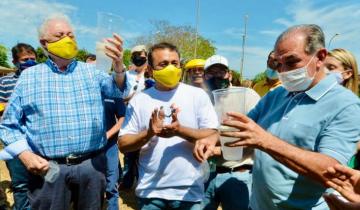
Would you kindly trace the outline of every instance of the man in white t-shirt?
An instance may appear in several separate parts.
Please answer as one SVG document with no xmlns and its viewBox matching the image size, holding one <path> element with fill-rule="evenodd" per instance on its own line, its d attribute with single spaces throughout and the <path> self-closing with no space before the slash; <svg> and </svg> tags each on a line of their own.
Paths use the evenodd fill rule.
<svg viewBox="0 0 360 210">
<path fill-rule="evenodd" d="M 143 210 L 154 209 L 200 209 L 200 203 L 204 195 L 204 167 L 192 155 L 195 140 L 214 134 L 218 125 L 216 113 L 206 92 L 199 88 L 193 87 L 179 82 L 181 78 L 180 56 L 176 47 L 168 43 L 160 43 L 151 47 L 148 57 L 149 69 L 155 80 L 155 86 L 135 95 L 129 103 L 123 126 L 119 135 L 118 145 L 122 152 L 128 152 L 140 149 L 139 164 L 139 178 L 136 193 L 139 203 L 139 209 Z"/>
</svg>

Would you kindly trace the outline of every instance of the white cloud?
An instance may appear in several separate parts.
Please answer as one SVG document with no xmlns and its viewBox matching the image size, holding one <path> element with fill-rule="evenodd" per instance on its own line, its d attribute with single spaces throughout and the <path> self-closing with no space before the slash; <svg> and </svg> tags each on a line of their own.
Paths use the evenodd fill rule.
<svg viewBox="0 0 360 210">
<path fill-rule="evenodd" d="M 225 29 L 223 33 L 226 35 L 230 36 L 232 38 L 238 39 L 242 39 L 244 32 L 244 30 L 240 28 L 230 27 L 232 28 Z"/>
</svg>

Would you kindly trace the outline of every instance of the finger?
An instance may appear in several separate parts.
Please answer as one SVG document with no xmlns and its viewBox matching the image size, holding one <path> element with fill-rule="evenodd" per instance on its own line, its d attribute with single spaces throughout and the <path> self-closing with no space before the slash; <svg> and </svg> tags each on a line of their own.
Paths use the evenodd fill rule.
<svg viewBox="0 0 360 210">
<path fill-rule="evenodd" d="M 111 43 L 113 47 L 114 46 L 118 51 L 122 52 L 123 51 L 123 47 L 122 47 L 121 43 L 113 39 L 107 39 L 107 42 Z"/>
<path fill-rule="evenodd" d="M 350 177 L 351 176 L 356 175 L 354 174 L 360 173 L 360 172 L 359 172 L 355 170 L 340 164 L 336 164 L 334 167 L 334 169 L 338 172 L 340 172 Z"/>
<path fill-rule="evenodd" d="M 113 35 L 114 39 L 118 41 L 122 46 L 124 42 L 124 41 L 122 37 L 118 34 L 117 33 L 113 33 Z"/>
<path fill-rule="evenodd" d="M 209 146 L 207 147 L 205 147 L 205 152 L 203 152 L 203 160 L 206 161 L 209 157 L 213 156 L 214 152 L 213 153 L 214 148 Z"/>
<path fill-rule="evenodd" d="M 118 49 L 113 46 L 110 46 L 106 45 L 105 48 L 107 49 L 107 53 L 109 54 L 113 54 L 117 59 L 121 57 L 122 55 L 121 53 L 122 51 Z"/>
<path fill-rule="evenodd" d="M 328 196 L 330 195 L 325 195 L 323 196 L 330 209 L 331 210 L 338 210 L 336 206 L 335 206 L 331 197 Z"/>
<path fill-rule="evenodd" d="M 231 127 L 236 128 L 242 130 L 247 129 L 247 125 L 244 123 L 240 121 L 234 120 L 223 120 L 222 125 Z"/>
<path fill-rule="evenodd" d="M 114 55 L 107 52 L 104 53 L 113 60 L 115 60 L 115 61 L 119 59 L 118 57 Z"/>
<path fill-rule="evenodd" d="M 163 108 L 161 108 L 158 113 L 158 117 L 161 121 L 162 120 L 165 118 L 165 114 Z"/>
<path fill-rule="evenodd" d="M 228 147 L 235 147 L 244 146 L 248 146 L 248 145 L 247 141 L 239 139 L 240 140 L 238 140 L 231 142 L 226 142 L 224 145 Z"/>
<path fill-rule="evenodd" d="M 227 112 L 227 114 L 226 112 L 227 116 L 234 118 L 237 120 L 238 120 L 244 123 L 247 123 L 251 121 L 252 120 L 245 115 L 241 113 L 237 112 Z"/>
<path fill-rule="evenodd" d="M 235 131 L 220 131 L 220 136 L 227 137 L 240 138 L 238 139 L 242 138 L 246 138 L 249 136 L 245 133 L 247 132 Z"/>
<path fill-rule="evenodd" d="M 204 160 L 204 149 L 205 145 L 203 144 L 197 144 L 195 151 L 194 149 L 195 153 L 195 157 L 198 161 L 203 162 Z"/>
</svg>

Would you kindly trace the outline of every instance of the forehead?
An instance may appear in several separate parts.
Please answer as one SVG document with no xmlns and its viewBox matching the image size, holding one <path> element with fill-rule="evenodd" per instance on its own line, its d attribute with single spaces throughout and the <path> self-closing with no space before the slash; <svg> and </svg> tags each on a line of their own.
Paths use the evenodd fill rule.
<svg viewBox="0 0 360 210">
<path fill-rule="evenodd" d="M 152 55 L 154 63 L 155 63 L 167 60 L 170 61 L 176 60 L 178 61 L 180 60 L 179 56 L 176 51 L 173 51 L 167 48 L 163 49 L 155 49 L 152 53 Z"/>
<path fill-rule="evenodd" d="M 64 20 L 50 20 L 47 24 L 47 28 L 46 28 L 48 32 L 52 34 L 52 33 L 63 32 L 72 32 L 73 30 L 71 26 Z"/>
<path fill-rule="evenodd" d="M 279 41 L 275 47 L 275 57 L 279 60 L 283 59 L 287 57 L 295 56 L 296 57 L 300 57 L 306 54 L 305 49 L 305 37 L 302 33 L 296 32 L 298 33 L 294 32 L 286 35 L 283 39 Z"/>
<path fill-rule="evenodd" d="M 325 60 L 325 64 L 330 64 L 338 66 L 341 66 L 342 64 L 342 62 L 331 56 L 327 56 Z"/>
<path fill-rule="evenodd" d="M 29 50 L 27 50 L 23 49 L 22 51 L 17 54 L 17 55 L 19 58 L 28 57 L 35 57 L 36 56 L 35 53 Z"/>
</svg>

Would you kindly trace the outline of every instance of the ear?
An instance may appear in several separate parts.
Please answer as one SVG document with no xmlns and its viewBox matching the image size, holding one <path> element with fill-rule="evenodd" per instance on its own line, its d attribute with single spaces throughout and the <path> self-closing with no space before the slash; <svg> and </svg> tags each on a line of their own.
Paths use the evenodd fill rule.
<svg viewBox="0 0 360 210">
<path fill-rule="evenodd" d="M 353 76 L 353 70 L 351 69 L 346 69 L 343 73 L 342 71 L 343 77 L 344 78 L 342 79 L 347 80 Z"/>
<path fill-rule="evenodd" d="M 47 48 L 46 44 L 46 40 L 44 39 L 40 39 L 40 41 L 39 41 L 42 47 L 45 49 Z"/>
<path fill-rule="evenodd" d="M 317 69 L 320 69 L 324 62 L 326 58 L 327 54 L 327 50 L 324 48 L 320 49 L 316 54 L 317 59 L 318 57 L 318 62 L 317 60 L 316 65 Z"/>
<path fill-rule="evenodd" d="M 153 69 L 149 64 L 147 67 L 147 71 L 149 75 L 149 77 L 153 78 Z"/>
<path fill-rule="evenodd" d="M 231 82 L 232 81 L 232 77 L 233 75 L 231 70 L 228 71 L 229 75 L 229 81 Z"/>
</svg>

